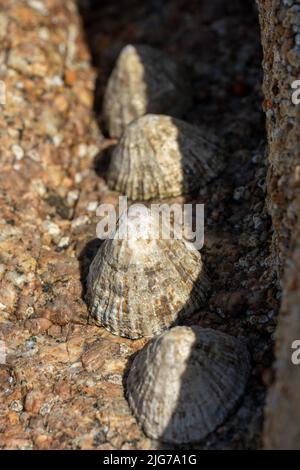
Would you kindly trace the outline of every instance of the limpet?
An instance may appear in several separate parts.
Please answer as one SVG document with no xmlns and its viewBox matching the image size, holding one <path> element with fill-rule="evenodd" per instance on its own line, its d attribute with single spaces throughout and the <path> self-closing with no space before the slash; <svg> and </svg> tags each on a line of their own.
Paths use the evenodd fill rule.
<svg viewBox="0 0 300 470">
<path fill-rule="evenodd" d="M 212 134 L 208 134 L 199 128 L 169 116 L 148 114 L 131 123 L 127 128 L 112 155 L 107 178 L 109 187 L 124 194 L 132 200 L 144 200 L 173 197 L 189 193 L 207 184 L 223 170 L 225 162 L 224 151 L 219 147 L 217 138 Z"/>
<path fill-rule="evenodd" d="M 143 45 L 127 45 L 121 52 L 109 79 L 104 97 L 103 110 L 103 116 L 108 131 L 111 137 L 117 138 L 121 136 L 127 125 L 135 119 L 147 113 L 164 113 L 180 117 L 190 105 L 190 87 L 183 68 L 159 51 L 149 46 Z"/>
<path fill-rule="evenodd" d="M 244 391 L 250 371 L 250 361 L 248 352 L 244 344 L 239 340 L 227 334 L 198 326 L 187 327 L 183 326 L 177 326 L 150 341 L 136 356 L 131 367 L 127 380 L 127 394 L 130 407 L 138 422 L 148 437 L 161 440 L 170 443 L 185 443 L 198 442 L 222 424 L 234 408 Z"/>
<path fill-rule="evenodd" d="M 87 285 L 87 299 L 91 313 L 98 323 L 114 334 L 134 339 L 145 336 L 153 336 L 158 334 L 195 310 L 205 303 L 209 290 L 209 281 L 204 269 L 200 253 L 183 239 L 167 238 L 162 238 L 160 232 L 156 240 L 152 235 L 153 229 L 165 231 L 165 227 L 161 228 L 156 218 L 150 209 L 144 206 L 134 205 L 129 208 L 127 213 L 122 215 L 111 237 L 104 241 L 90 267 Z M 140 238 L 135 237 L 135 231 L 142 231 Z M 129 235 L 124 240 L 124 233 Z"/>
</svg>

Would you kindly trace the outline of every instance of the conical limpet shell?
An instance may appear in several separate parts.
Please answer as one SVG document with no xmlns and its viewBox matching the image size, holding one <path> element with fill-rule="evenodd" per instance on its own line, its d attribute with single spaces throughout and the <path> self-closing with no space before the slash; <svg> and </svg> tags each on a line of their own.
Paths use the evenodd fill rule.
<svg viewBox="0 0 300 470">
<path fill-rule="evenodd" d="M 201 129 L 177 119 L 168 116 L 147 114 L 131 123 L 127 128 L 113 153 L 108 173 L 107 181 L 110 188 L 125 194 L 132 200 L 144 200 L 171 197 L 189 193 L 204 185 L 218 175 L 224 167 L 224 151 L 218 148 L 216 136 L 209 136 Z"/>
<path fill-rule="evenodd" d="M 186 443 L 199 441 L 221 424 L 233 410 L 244 391 L 250 369 L 250 361 L 248 352 L 244 344 L 237 339 L 227 334 L 197 326 L 191 327 L 175 327 L 150 341 L 138 354 L 134 360 L 127 379 L 127 394 L 130 406 L 138 422 L 149 437 L 171 443 Z"/>
<path fill-rule="evenodd" d="M 107 129 L 111 137 L 120 137 L 128 124 L 137 118 L 149 112 L 156 113 L 164 113 L 180 117 L 190 104 L 189 94 L 191 89 L 184 77 L 184 72 L 181 67 L 159 51 L 148 46 L 142 45 L 128 45 L 121 51 L 116 64 L 109 79 L 104 98 L 103 109 L 103 114 Z"/>
<path fill-rule="evenodd" d="M 105 241 L 100 248 L 90 267 L 88 282 L 87 298 L 91 313 L 100 325 L 117 335 L 134 339 L 145 336 L 153 336 L 161 332 L 186 315 L 194 311 L 205 302 L 209 288 L 209 282 L 204 270 L 200 254 L 183 240 L 179 239 L 151 239 L 151 229 L 157 227 L 156 219 L 151 211 L 144 206 L 135 205 L 129 208 L 127 215 L 122 214 L 112 238 Z M 135 239 L 131 235 L 140 225 L 144 238 Z M 125 228 L 129 233 L 128 239 L 120 239 Z"/>
</svg>

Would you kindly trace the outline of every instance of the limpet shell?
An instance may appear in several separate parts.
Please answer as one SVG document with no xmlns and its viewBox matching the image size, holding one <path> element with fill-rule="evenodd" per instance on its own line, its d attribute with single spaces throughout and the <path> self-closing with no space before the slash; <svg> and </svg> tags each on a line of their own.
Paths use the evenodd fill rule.
<svg viewBox="0 0 300 470">
<path fill-rule="evenodd" d="M 148 114 L 130 123 L 113 153 L 108 172 L 107 181 L 110 188 L 126 195 L 132 200 L 145 200 L 178 196 L 189 193 L 205 185 L 219 174 L 224 167 L 224 151 L 217 145 L 218 139 L 213 135 L 209 135 L 201 129 L 169 116 Z"/>
<path fill-rule="evenodd" d="M 103 105 L 103 116 L 108 131 L 111 137 L 120 137 L 128 124 L 137 118 L 147 113 L 164 113 L 180 117 L 190 105 L 190 87 L 185 76 L 184 70 L 176 63 L 159 51 L 146 45 L 127 45 L 121 52 L 107 84 Z"/>
<path fill-rule="evenodd" d="M 133 205 L 129 208 L 127 213 L 122 215 L 111 238 L 104 241 L 90 267 L 87 284 L 87 299 L 91 313 L 98 323 L 114 334 L 134 339 L 140 337 L 157 335 L 205 303 L 209 289 L 209 281 L 203 267 L 201 256 L 198 251 L 182 239 L 151 238 L 151 229 L 156 226 L 157 222 L 151 210 L 144 206 Z M 140 226 L 143 238 L 130 236 Z M 125 228 L 129 235 L 126 239 L 121 239 Z"/>
<path fill-rule="evenodd" d="M 186 327 L 178 327 L 173 328 L 150 341 L 136 356 L 131 367 L 127 380 L 127 395 L 130 407 L 138 422 L 148 437 L 171 443 L 185 443 L 198 442 L 223 423 L 234 408 L 244 391 L 250 370 L 250 358 L 245 345 L 239 340 L 227 334 L 198 326 Z"/>
</svg>

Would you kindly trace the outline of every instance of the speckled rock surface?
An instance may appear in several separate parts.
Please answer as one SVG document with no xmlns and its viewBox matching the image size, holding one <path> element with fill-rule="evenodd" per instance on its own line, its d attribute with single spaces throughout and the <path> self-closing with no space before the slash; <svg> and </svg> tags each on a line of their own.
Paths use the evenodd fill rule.
<svg viewBox="0 0 300 470">
<path fill-rule="evenodd" d="M 300 6 L 298 1 L 288 0 L 268 0 L 264 2 L 258 1 L 262 33 L 262 41 L 264 52 L 263 66 L 264 70 L 264 109 L 267 120 L 268 142 L 268 185 L 269 207 L 275 231 L 274 236 L 276 245 L 274 250 L 278 255 L 279 266 L 282 272 L 286 260 L 293 249 L 292 242 L 295 227 L 299 218 L 300 150 L 300 139 L 299 135 L 300 117 L 300 108 L 292 103 L 292 83 L 299 78 L 300 60 L 300 48 L 298 41 L 300 22 Z"/>
<path fill-rule="evenodd" d="M 0 446 L 5 449 L 138 448 L 158 448 L 161 444 L 147 440 L 131 414 L 124 395 L 123 381 L 131 358 L 145 343 L 114 337 L 91 322 L 83 296 L 88 267 L 99 246 L 95 233 L 95 209 L 100 202 L 117 203 L 116 194 L 108 191 L 105 183 L 106 157 L 113 142 L 103 138 L 99 112 L 104 89 L 115 60 L 122 47 L 131 42 L 148 43 L 184 63 L 190 71 L 195 98 L 187 120 L 193 124 L 204 124 L 225 139 L 230 158 L 228 168 L 214 183 L 195 195 L 195 201 L 206 203 L 206 230 L 203 257 L 213 283 L 213 291 L 209 305 L 195 313 L 189 322 L 246 337 L 253 365 L 248 385 L 238 409 L 222 426 L 195 447 L 207 449 L 258 448 L 261 444 L 262 417 L 266 388 L 272 381 L 272 338 L 275 328 L 278 301 L 274 274 L 269 260 L 270 222 L 264 208 L 265 186 L 264 134 L 260 107 L 261 55 L 257 17 L 252 2 L 205 1 L 191 16 L 189 2 L 176 0 L 166 1 L 158 8 L 156 3 L 132 0 L 132 9 L 125 8 L 121 17 L 117 5 L 111 1 L 79 2 L 80 14 L 74 0 L 58 1 L 2 0 L 0 17 L 0 79 L 6 83 L 7 103 L 1 106 L 0 239 L 0 359 Z"/>
<path fill-rule="evenodd" d="M 90 58 L 81 33 L 80 20 L 74 1 L 51 0 L 40 2 L 4 0 L 1 4 L 1 49 L 9 52 L 1 55 L 0 78 L 6 83 L 6 104 L 1 108 L 0 239 L 0 395 L 0 448 L 11 449 L 119 448 L 146 447 L 150 445 L 141 434 L 123 396 L 122 376 L 129 356 L 140 347 L 138 342 L 132 344 L 113 338 L 108 340 L 105 331 L 87 324 L 87 308 L 82 296 L 80 253 L 90 238 L 95 238 L 95 228 L 89 229 L 89 224 L 104 181 L 94 175 L 93 159 L 101 146 L 102 136 L 94 118 L 92 109 L 95 74 L 90 64 Z M 126 433 L 120 431 L 126 420 Z"/>
<path fill-rule="evenodd" d="M 283 298 L 276 344 L 276 383 L 269 393 L 266 411 L 265 444 L 267 448 L 279 449 L 283 448 L 300 449 L 300 409 L 299 404 L 300 382 L 300 368 L 291 362 L 292 345 L 293 341 L 300 338 L 300 304 L 299 251 L 300 195 L 299 191 L 300 181 L 300 107 L 292 103 L 292 82 L 300 78 L 300 49 L 299 42 L 300 20 L 300 1 L 286 0 L 269 0 L 264 2 L 259 1 L 262 36 L 262 41 L 264 48 L 264 91 L 265 97 L 264 106 L 267 119 L 268 141 L 268 201 L 275 231 L 274 236 L 273 254 L 281 277 L 283 292 Z"/>
</svg>

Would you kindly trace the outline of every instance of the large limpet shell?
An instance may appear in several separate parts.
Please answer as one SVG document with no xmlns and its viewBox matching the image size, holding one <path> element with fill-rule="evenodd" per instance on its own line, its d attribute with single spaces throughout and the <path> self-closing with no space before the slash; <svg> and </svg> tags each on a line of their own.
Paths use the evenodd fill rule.
<svg viewBox="0 0 300 470">
<path fill-rule="evenodd" d="M 125 194 L 132 200 L 147 200 L 151 199 L 173 197 L 191 192 L 206 184 L 218 175 L 224 167 L 224 152 L 217 144 L 217 138 L 213 135 L 209 135 L 201 129 L 169 116 L 148 114 L 130 123 L 113 153 L 108 173 L 107 181 L 110 188 Z"/>
<path fill-rule="evenodd" d="M 159 51 L 148 46 L 142 45 L 127 45 L 121 52 L 107 84 L 103 106 L 103 114 L 107 129 L 111 137 L 120 137 L 128 124 L 137 118 L 147 113 L 164 113 L 180 117 L 190 104 L 190 87 L 187 83 L 184 72 L 181 67 Z"/>
<path fill-rule="evenodd" d="M 171 443 L 185 443 L 198 442 L 223 423 L 234 408 L 244 391 L 250 369 L 250 361 L 248 352 L 244 344 L 239 340 L 227 334 L 198 326 L 191 327 L 175 327 L 150 341 L 138 354 L 134 360 L 127 379 L 127 394 L 130 406 L 138 422 L 149 437 Z"/>
<path fill-rule="evenodd" d="M 151 229 L 157 222 L 151 211 L 144 206 L 135 205 L 129 208 L 127 216 L 122 215 L 116 229 L 111 238 L 104 241 L 90 267 L 87 285 L 87 298 L 91 313 L 98 323 L 114 334 L 134 339 L 145 336 L 153 336 L 158 334 L 198 308 L 205 302 L 209 288 L 209 282 L 204 270 L 200 253 L 182 239 L 151 239 Z M 119 239 L 125 228 L 131 235 L 140 223 L 144 238 L 135 239 L 130 236 L 126 239 Z"/>
</svg>

